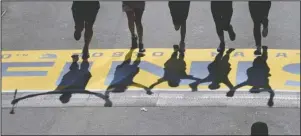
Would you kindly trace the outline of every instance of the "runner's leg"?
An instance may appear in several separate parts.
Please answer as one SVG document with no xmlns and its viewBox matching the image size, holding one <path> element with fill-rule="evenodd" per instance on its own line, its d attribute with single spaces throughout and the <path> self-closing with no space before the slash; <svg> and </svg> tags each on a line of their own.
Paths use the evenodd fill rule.
<svg viewBox="0 0 301 136">
<path fill-rule="evenodd" d="M 185 44 L 186 30 L 186 21 L 187 20 L 183 21 L 183 24 L 182 22 L 180 33 L 181 37 L 180 46 L 180 50 L 181 52 L 185 52 Z"/>
<path fill-rule="evenodd" d="M 234 41 L 236 36 L 236 35 L 231 24 L 231 21 L 233 13 L 232 1 L 226 1 L 224 5 L 224 13 L 223 17 L 224 25 L 224 30 L 228 31 L 229 36 L 231 41 Z"/>
<path fill-rule="evenodd" d="M 179 16 L 178 18 L 179 14 L 179 9 L 180 11 L 179 7 L 179 3 L 176 1 L 169 1 L 168 5 L 169 4 L 170 13 L 172 18 L 172 19 L 175 30 L 178 31 L 180 28 L 181 27 L 179 21 Z"/>
<path fill-rule="evenodd" d="M 218 10 L 220 10 L 218 4 L 220 4 L 220 3 L 213 1 L 211 3 L 211 10 L 213 17 L 215 23 L 216 29 L 217 34 L 220 40 L 220 44 L 217 50 L 219 52 L 223 51 L 225 48 L 224 34 L 223 29 L 222 23 L 221 12 Z"/>
<path fill-rule="evenodd" d="M 135 22 L 137 30 L 138 36 L 139 42 L 138 40 L 139 44 L 139 52 L 145 52 L 145 50 L 143 44 L 143 31 L 142 18 L 144 10 L 140 9 L 134 9 L 135 15 Z"/>
<path fill-rule="evenodd" d="M 263 10 L 263 14 L 264 16 L 262 22 L 263 25 L 262 36 L 265 37 L 268 35 L 268 25 L 269 21 L 268 18 L 269 12 L 271 5 L 271 1 L 267 1 L 263 3 L 263 7 L 264 5 Z"/>
<path fill-rule="evenodd" d="M 126 11 L 126 13 L 128 21 L 128 27 L 131 34 L 132 40 L 132 46 L 133 50 L 135 48 L 137 48 L 137 42 L 136 44 L 137 37 L 135 33 L 135 23 L 134 25 L 135 20 L 134 11 Z"/>
<path fill-rule="evenodd" d="M 75 23 L 75 27 L 74 36 L 75 40 L 77 40 L 78 41 L 81 37 L 81 32 L 83 31 L 84 27 L 84 21 L 81 11 L 80 11 L 77 9 L 72 7 L 72 11 L 73 17 Z"/>
<path fill-rule="evenodd" d="M 255 39 L 255 43 L 257 48 L 254 53 L 256 55 L 260 55 L 261 53 L 261 34 L 260 30 L 261 24 L 261 18 L 262 14 L 258 8 L 258 4 L 253 2 L 249 1 L 249 8 L 252 20 L 253 20 L 254 25 L 253 30 L 253 34 Z"/>
<path fill-rule="evenodd" d="M 82 58 L 85 60 L 89 58 L 89 47 L 93 34 L 93 26 L 96 19 L 96 18 L 98 11 L 99 10 L 95 10 L 91 9 L 91 11 L 87 12 L 85 23 L 85 32 L 84 36 L 85 40 L 85 44 L 83 50 L 83 54 Z"/>
<path fill-rule="evenodd" d="M 185 52 L 185 46 L 186 30 L 186 21 L 188 17 L 190 6 L 190 1 L 183 3 L 183 15 L 182 19 L 184 19 L 180 22 L 182 22 L 181 25 L 180 36 L 181 34 L 180 49 L 180 50 L 182 53 Z"/>
</svg>

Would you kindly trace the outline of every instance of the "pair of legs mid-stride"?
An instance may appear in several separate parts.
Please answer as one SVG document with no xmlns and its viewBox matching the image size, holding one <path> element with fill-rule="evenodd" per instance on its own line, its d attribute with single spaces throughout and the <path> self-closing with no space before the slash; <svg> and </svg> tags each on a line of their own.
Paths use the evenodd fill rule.
<svg viewBox="0 0 301 136">
<path fill-rule="evenodd" d="M 268 35 L 268 25 L 269 21 L 268 18 L 269 12 L 271 5 L 271 1 L 249 1 L 249 8 L 252 19 L 254 24 L 253 33 L 255 39 L 256 49 L 254 53 L 256 55 L 261 55 L 261 31 L 261 25 L 263 25 L 262 36 L 265 37 Z"/>
<path fill-rule="evenodd" d="M 75 28 L 74 37 L 76 41 L 80 40 L 83 29 L 85 29 L 84 38 L 84 43 L 85 41 L 84 47 L 82 53 L 82 58 L 83 60 L 87 60 L 89 57 L 89 45 L 91 41 L 93 34 L 93 26 L 96 19 L 97 14 L 99 9 L 99 2 L 97 1 L 74 1 L 72 5 L 72 11 L 75 24 Z"/>
<path fill-rule="evenodd" d="M 224 31 L 228 31 L 229 36 L 231 41 L 234 41 L 236 37 L 236 35 L 231 24 L 230 24 L 233 12 L 232 1 L 212 1 L 211 4 L 211 10 L 215 24 L 217 33 L 220 40 L 220 44 L 218 48 L 217 49 L 218 52 L 221 52 L 225 50 L 225 44 L 224 35 Z"/>
<path fill-rule="evenodd" d="M 139 45 L 139 53 L 141 53 L 145 52 L 143 41 L 143 33 L 142 18 L 145 7 L 145 2 L 143 1 L 123 1 L 122 7 L 124 12 L 126 12 L 126 13 L 128 20 L 128 26 L 131 34 L 132 44 L 132 49 L 136 49 Z M 137 37 L 135 33 L 135 25 L 137 30 L 138 36 L 138 44 L 137 43 Z"/>
<path fill-rule="evenodd" d="M 185 52 L 185 46 L 186 28 L 186 22 L 189 12 L 190 5 L 190 1 L 169 1 L 169 5 L 170 11 L 172 18 L 175 30 L 178 31 L 180 29 L 181 29 L 180 31 L 181 39 L 179 44 L 180 46 L 179 51 L 183 53 Z"/>
</svg>

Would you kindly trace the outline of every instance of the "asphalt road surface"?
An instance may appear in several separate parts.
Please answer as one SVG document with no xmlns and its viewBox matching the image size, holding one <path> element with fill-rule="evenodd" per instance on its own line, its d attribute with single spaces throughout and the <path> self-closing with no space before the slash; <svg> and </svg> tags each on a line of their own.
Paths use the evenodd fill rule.
<svg viewBox="0 0 301 136">
<path fill-rule="evenodd" d="M 300 109 L 274 108 L 245 108 L 241 107 L 237 108 L 229 107 L 224 108 L 220 107 L 151 107 L 147 108 L 147 112 L 141 111 L 139 107 L 115 108 L 79 107 L 71 107 L 69 108 L 19 108 L 13 116 L 9 114 L 10 109 L 3 109 L 3 129 L 3 134 L 10 134 L 15 135 L 19 134 L 36 135 L 61 135 L 68 134 L 87 135 L 91 134 L 100 135 L 122 135 L 127 134 L 131 135 L 152 134 L 157 135 L 161 134 L 178 135 L 188 135 L 192 134 L 203 135 L 250 135 L 252 124 L 259 121 L 267 124 L 270 135 L 300 135 Z"/>
<path fill-rule="evenodd" d="M 139 134 L 201 134 L 246 135 L 250 134 L 252 124 L 258 121 L 265 122 L 268 126 L 270 135 L 300 135 L 300 107 L 292 108 L 244 107 L 182 107 L 178 106 L 172 107 L 146 107 L 148 112 L 140 111 L 141 106 L 131 107 L 114 107 L 110 108 L 96 107 L 58 107 L 41 107 L 37 108 L 25 107 L 18 107 L 14 115 L 9 114 L 10 107 L 6 106 L 2 111 L 2 134 L 34 134 L 38 135 L 47 134 Z M 2 9 L 5 13 L 2 18 L 2 50 L 6 51 L 25 50 L 49 50 L 72 49 L 81 49 L 84 41 L 76 42 L 73 37 L 74 25 L 71 10 L 71 2 L 31 2 L 23 1 L 21 2 L 2 2 Z M 270 25 L 268 38 L 263 39 L 263 44 L 272 49 L 300 49 L 300 2 L 278 2 L 272 2 L 269 19 Z M 121 9 L 121 2 L 101 2 L 100 8 L 94 28 L 94 36 L 90 46 L 94 49 L 124 49 L 129 47 L 130 40 L 126 16 Z M 180 40 L 179 32 L 174 31 L 167 2 L 146 2 L 146 9 L 143 16 L 144 34 L 145 48 L 170 48 Z M 186 47 L 193 49 L 216 48 L 219 43 L 210 9 L 210 3 L 192 1 L 187 24 L 187 30 Z M 226 36 L 227 47 L 242 48 L 254 48 L 254 41 L 252 31 L 253 23 L 250 16 L 247 2 L 234 2 L 234 11 L 232 19 L 232 24 L 237 35 L 235 42 L 230 42 Z M 5 99 L 4 103 L 9 103 L 9 99 Z"/>
<path fill-rule="evenodd" d="M 3 17 L 2 42 L 2 50 L 35 50 L 50 49 L 54 50 L 63 49 L 81 49 L 84 41 L 76 42 L 73 37 L 74 28 L 74 24 L 71 11 L 71 6 L 72 2 L 23 2 L 3 2 L 3 8 L 7 11 Z M 268 38 L 263 40 L 263 45 L 267 45 L 272 49 L 300 49 L 300 6 L 299 2 L 277 2 L 272 3 L 269 16 L 270 24 L 270 29 Z M 114 2 L 101 2 L 100 8 L 97 17 L 94 28 L 94 36 L 90 47 L 99 49 L 106 48 L 128 48 L 130 41 L 130 34 L 127 27 L 127 19 L 125 14 L 121 8 L 121 2 L 116 1 Z M 144 42 L 146 48 L 171 48 L 173 44 L 178 44 L 180 36 L 179 32 L 175 32 L 172 22 L 167 2 L 162 1 L 160 2 L 147 2 L 145 12 L 143 16 L 144 34 Z M 202 2 L 192 1 L 187 22 L 187 37 L 186 42 L 187 48 L 215 48 L 219 43 L 214 24 L 210 8 L 210 2 Z M 234 29 L 237 34 L 237 40 L 230 42 L 226 34 L 227 46 L 237 48 L 254 48 L 253 29 L 253 23 L 251 19 L 247 2 L 234 2 L 232 22 Z"/>
</svg>

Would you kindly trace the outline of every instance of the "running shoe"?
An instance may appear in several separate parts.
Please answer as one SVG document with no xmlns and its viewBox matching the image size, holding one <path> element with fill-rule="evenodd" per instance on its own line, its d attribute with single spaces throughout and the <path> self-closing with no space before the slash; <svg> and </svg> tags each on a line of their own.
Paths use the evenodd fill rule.
<svg viewBox="0 0 301 136">
<path fill-rule="evenodd" d="M 140 43 L 139 46 L 139 53 L 143 53 L 147 50 L 144 49 L 144 44 Z"/>
<path fill-rule="evenodd" d="M 75 30 L 74 35 L 74 37 L 76 41 L 80 40 L 81 36 L 81 31 Z"/>
<path fill-rule="evenodd" d="M 257 46 L 256 50 L 254 52 L 255 55 L 261 55 L 261 46 Z"/>
<path fill-rule="evenodd" d="M 177 45 L 173 45 L 174 52 L 178 52 L 179 50 L 179 46 Z"/>
<path fill-rule="evenodd" d="M 222 41 L 217 49 L 217 52 L 223 52 L 225 49 L 225 43 L 223 42 Z"/>
</svg>

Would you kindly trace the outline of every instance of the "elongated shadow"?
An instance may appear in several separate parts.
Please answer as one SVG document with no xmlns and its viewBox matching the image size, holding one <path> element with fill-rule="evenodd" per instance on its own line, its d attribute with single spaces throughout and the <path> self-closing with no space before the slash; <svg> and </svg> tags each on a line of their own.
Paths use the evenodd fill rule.
<svg viewBox="0 0 301 136">
<path fill-rule="evenodd" d="M 192 90 L 193 91 L 197 91 L 197 86 L 202 83 L 211 82 L 211 84 L 207 87 L 212 90 L 218 89 L 220 88 L 220 84 L 223 83 L 232 90 L 233 86 L 228 77 L 229 72 L 230 74 L 231 68 L 231 64 L 229 63 L 230 55 L 235 49 L 231 48 L 226 52 L 226 54 L 227 55 L 223 56 L 223 52 L 218 53 L 213 62 L 208 65 L 208 67 L 209 75 L 203 79 L 197 80 L 197 81 L 190 84 L 189 85 Z"/>
<path fill-rule="evenodd" d="M 273 99 L 275 94 L 273 90 L 269 84 L 269 77 L 272 75 L 268 72 L 270 72 L 270 69 L 267 63 L 268 55 L 268 48 L 267 46 L 263 46 L 263 53 L 262 55 L 257 57 L 254 59 L 252 67 L 251 67 L 247 70 L 247 74 L 248 78 L 247 80 L 237 85 L 231 90 L 227 93 L 228 98 L 229 97 L 232 97 L 237 89 L 238 89 L 244 86 L 252 86 L 252 88 L 248 91 L 251 93 L 259 93 L 265 91 L 269 92 L 270 93 L 270 97 L 268 103 L 267 103 L 270 107 L 274 105 Z"/>
<path fill-rule="evenodd" d="M 38 96 L 44 95 L 57 94 L 62 94 L 59 98 L 60 102 L 64 104 L 69 102 L 72 96 L 72 94 L 91 94 L 96 96 L 106 101 L 104 106 L 108 107 L 112 107 L 112 102 L 102 94 L 85 90 L 87 84 L 92 76 L 88 68 L 89 68 L 89 62 L 84 60 L 81 64 L 80 68 L 79 69 L 78 59 L 78 55 L 73 55 L 72 58 L 73 58 L 73 62 L 69 68 L 69 70 L 63 77 L 60 83 L 54 91 L 45 92 L 41 93 L 37 93 L 24 96 L 13 100 L 12 103 L 14 105 L 20 101 L 26 99 Z"/>
<path fill-rule="evenodd" d="M 182 79 L 189 79 L 194 80 L 198 80 L 200 79 L 192 76 L 193 75 L 188 75 L 186 72 L 186 63 L 184 59 L 185 55 L 184 53 L 179 53 L 176 51 L 174 51 L 171 56 L 170 59 L 168 59 L 164 65 L 164 75 L 149 87 L 149 89 L 153 89 L 155 86 L 160 84 L 164 82 L 167 82 L 170 87 L 177 87 L 179 86 Z"/>
<path fill-rule="evenodd" d="M 139 65 L 141 61 L 141 57 L 143 56 L 138 55 L 135 61 L 134 61 L 132 65 L 131 62 L 132 55 L 134 50 L 132 48 L 126 55 L 124 60 L 121 64 L 116 67 L 113 80 L 111 82 L 105 93 L 105 96 L 108 97 L 110 93 L 119 93 L 124 92 L 129 88 L 127 87 L 132 86 L 142 88 L 148 93 L 146 94 L 152 94 L 152 92 L 145 86 L 139 83 L 137 83 L 133 81 L 134 77 L 138 74 L 140 70 Z"/>
</svg>

